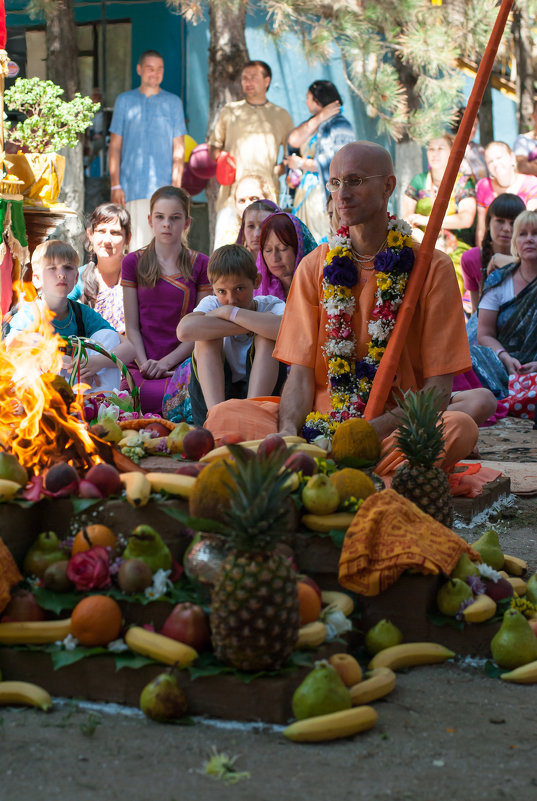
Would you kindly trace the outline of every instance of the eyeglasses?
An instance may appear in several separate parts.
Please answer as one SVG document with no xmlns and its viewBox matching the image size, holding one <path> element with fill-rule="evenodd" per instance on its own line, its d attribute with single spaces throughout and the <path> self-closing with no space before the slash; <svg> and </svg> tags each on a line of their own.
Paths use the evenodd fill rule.
<svg viewBox="0 0 537 801">
<path fill-rule="evenodd" d="M 387 175 L 375 175 L 363 177 L 352 176 L 348 178 L 339 179 L 337 178 L 332 179 L 325 184 L 326 188 L 329 193 L 334 193 L 340 190 L 345 185 L 352 189 L 358 188 L 364 182 L 370 179 L 378 177 L 387 177 Z"/>
</svg>

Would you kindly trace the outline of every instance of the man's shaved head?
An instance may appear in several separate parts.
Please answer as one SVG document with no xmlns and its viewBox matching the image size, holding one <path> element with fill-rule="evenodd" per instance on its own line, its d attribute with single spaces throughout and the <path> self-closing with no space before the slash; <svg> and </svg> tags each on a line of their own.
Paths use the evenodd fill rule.
<svg viewBox="0 0 537 801">
<path fill-rule="evenodd" d="M 394 165 L 390 154 L 385 148 L 375 143 L 367 141 L 356 141 L 343 146 L 336 154 L 331 164 L 330 171 L 332 175 L 332 164 L 337 169 L 341 160 L 347 162 L 350 160 L 358 165 L 367 165 L 368 173 L 373 174 L 394 175 Z"/>
</svg>

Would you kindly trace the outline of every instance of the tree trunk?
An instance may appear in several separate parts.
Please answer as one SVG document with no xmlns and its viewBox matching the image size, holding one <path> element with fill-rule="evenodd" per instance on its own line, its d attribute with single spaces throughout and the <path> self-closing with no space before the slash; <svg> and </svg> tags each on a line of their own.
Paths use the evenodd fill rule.
<svg viewBox="0 0 537 801">
<path fill-rule="evenodd" d="M 72 0 L 54 0 L 45 5 L 47 57 L 47 77 L 64 89 L 64 99 L 71 100 L 79 88 L 78 51 L 76 40 L 76 27 Z"/>
<path fill-rule="evenodd" d="M 210 36 L 208 74 L 209 84 L 209 97 L 208 136 L 212 129 L 219 111 L 227 103 L 241 98 L 242 94 L 240 78 L 243 66 L 249 59 L 245 36 L 246 12 L 246 4 L 241 0 L 229 0 L 223 3 L 216 0 L 209 0 L 209 24 Z M 205 190 L 208 202 L 211 249 L 213 241 L 216 217 L 215 208 L 218 185 L 213 177 Z"/>
<path fill-rule="evenodd" d="M 493 118 L 492 95 L 492 87 L 490 79 L 485 90 L 479 112 L 479 120 L 480 142 L 484 145 L 494 140 Z"/>
<path fill-rule="evenodd" d="M 396 208 L 392 210 L 400 216 L 402 207 L 402 201 L 405 191 L 413 177 L 417 174 L 422 172 L 423 168 L 422 146 L 410 139 L 409 134 L 405 133 L 402 139 L 395 144 L 395 170 L 398 180 L 395 194 Z M 404 63 L 397 57 L 394 62 L 397 70 L 400 82 L 405 87 L 407 107 L 410 112 L 419 108 L 420 104 L 420 99 L 415 90 L 418 76 L 412 71 L 411 67 Z"/>
<path fill-rule="evenodd" d="M 65 100 L 71 100 L 79 89 L 78 53 L 73 4 L 73 0 L 54 0 L 45 5 L 47 55 L 47 78 L 63 88 Z M 54 236 L 69 242 L 82 258 L 84 226 L 81 221 L 84 213 L 84 186 L 82 144 L 80 140 L 76 148 L 65 148 L 62 154 L 66 159 L 65 175 L 59 199 L 77 214 L 66 216 L 65 222 L 56 229 Z"/>
<path fill-rule="evenodd" d="M 517 116 L 519 133 L 523 133 L 532 128 L 533 98 L 532 38 L 530 29 L 528 9 L 525 0 L 520 0 L 514 6 L 512 28 L 516 66 L 516 92 L 518 100 Z"/>
</svg>

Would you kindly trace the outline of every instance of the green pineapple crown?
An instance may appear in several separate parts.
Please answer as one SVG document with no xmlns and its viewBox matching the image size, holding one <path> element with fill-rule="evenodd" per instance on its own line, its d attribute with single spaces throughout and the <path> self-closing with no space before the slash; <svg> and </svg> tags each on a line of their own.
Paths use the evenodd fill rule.
<svg viewBox="0 0 537 801">
<path fill-rule="evenodd" d="M 444 450 L 444 425 L 442 419 L 441 396 L 436 388 L 432 387 L 428 389 L 415 392 L 410 390 L 400 396 L 397 401 L 400 412 L 399 421 L 395 435 L 396 442 L 411 466 L 418 466 L 426 468 L 432 467 Z"/>
<path fill-rule="evenodd" d="M 290 471 L 284 467 L 286 461 L 292 449 L 278 450 L 256 456 L 240 445 L 227 445 L 234 458 L 233 464 L 225 463 L 230 476 L 231 504 L 225 516 L 229 545 L 238 552 L 267 552 L 273 550 L 276 543 L 281 539 L 279 526 L 289 512 L 283 502 L 291 492 Z"/>
</svg>

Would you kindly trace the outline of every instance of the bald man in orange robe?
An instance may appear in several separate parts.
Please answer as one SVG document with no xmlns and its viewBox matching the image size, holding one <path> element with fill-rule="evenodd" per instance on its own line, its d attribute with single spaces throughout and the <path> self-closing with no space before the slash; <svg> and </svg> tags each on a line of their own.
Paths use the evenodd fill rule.
<svg viewBox="0 0 537 801">
<path fill-rule="evenodd" d="M 228 432 L 239 432 L 247 439 L 260 438 L 270 433 L 299 434 L 308 413 L 313 410 L 323 412 L 331 410 L 327 382 L 327 361 L 322 348 L 326 338 L 326 312 L 322 304 L 322 274 L 328 245 L 321 245 L 302 260 L 294 276 L 274 352 L 275 357 L 291 366 L 281 399 L 231 400 L 211 408 L 205 424 L 217 441 Z M 478 431 L 476 422 L 484 421 L 494 410 L 487 407 L 495 401 L 479 391 L 452 396 L 453 375 L 470 369 L 471 363 L 464 318 L 455 272 L 448 256 L 435 250 L 403 348 L 393 388 L 403 390 L 435 387 L 440 394 L 444 416 L 446 444 L 442 465 L 446 470 L 471 453 L 477 443 Z M 340 224 L 348 226 L 354 251 L 360 254 L 357 283 L 352 290 L 356 301 L 353 323 L 357 344 L 356 358 L 364 358 L 370 339 L 368 325 L 375 302 L 376 280 L 373 264 L 374 255 L 384 247 L 387 231 L 387 204 L 396 184 L 391 157 L 384 148 L 370 142 L 354 142 L 342 148 L 331 162 L 330 177 L 341 181 L 340 189 L 332 194 Z M 392 392 L 383 414 L 371 421 L 383 443 L 381 462 L 374 470 L 384 477 L 391 475 L 404 459 L 394 445 L 392 436 L 398 419 L 390 410 L 396 406 Z M 362 259 L 367 254 L 373 254 L 368 262 Z M 363 180 L 356 186 L 356 178 Z"/>
</svg>

